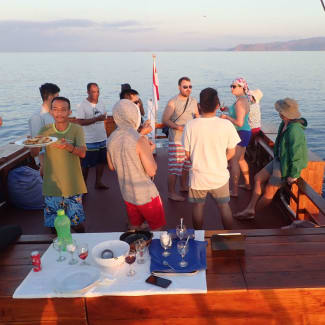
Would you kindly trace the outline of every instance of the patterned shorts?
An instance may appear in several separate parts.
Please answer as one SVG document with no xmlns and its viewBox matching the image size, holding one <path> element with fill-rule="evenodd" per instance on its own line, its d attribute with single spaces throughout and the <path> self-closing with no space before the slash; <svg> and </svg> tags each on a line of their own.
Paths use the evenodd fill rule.
<svg viewBox="0 0 325 325">
<path fill-rule="evenodd" d="M 183 169 L 188 171 L 191 167 L 191 163 L 190 161 L 185 159 L 185 151 L 183 145 L 179 143 L 169 142 L 168 147 L 168 173 L 180 176 L 182 175 L 182 171 Z"/>
<path fill-rule="evenodd" d="M 285 184 L 285 180 L 283 179 L 282 178 L 280 161 L 276 158 L 275 158 L 265 166 L 264 169 L 271 175 L 269 180 L 268 183 L 275 186 L 281 186 Z"/>
<path fill-rule="evenodd" d="M 82 194 L 77 195 L 65 198 L 61 197 L 49 196 L 45 196 L 44 221 L 44 225 L 47 227 L 54 227 L 54 222 L 57 215 L 57 210 L 64 208 L 66 212 L 66 214 L 70 219 L 72 226 L 77 225 L 81 223 L 85 220 L 85 215 L 82 204 Z"/>
</svg>

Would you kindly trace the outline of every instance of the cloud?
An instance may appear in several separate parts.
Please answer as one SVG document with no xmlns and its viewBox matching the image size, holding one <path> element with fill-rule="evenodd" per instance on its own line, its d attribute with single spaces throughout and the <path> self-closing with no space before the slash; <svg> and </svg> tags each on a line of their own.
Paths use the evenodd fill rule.
<svg viewBox="0 0 325 325">
<path fill-rule="evenodd" d="M 0 21 L 0 51 L 95 51 L 125 50 L 125 43 L 133 44 L 132 43 L 137 34 L 141 35 L 155 31 L 155 27 L 146 25 L 134 20 L 96 22 L 91 20 L 83 19 L 64 19 L 46 22 L 40 21 L 22 21 L 18 20 L 12 21 Z"/>
</svg>

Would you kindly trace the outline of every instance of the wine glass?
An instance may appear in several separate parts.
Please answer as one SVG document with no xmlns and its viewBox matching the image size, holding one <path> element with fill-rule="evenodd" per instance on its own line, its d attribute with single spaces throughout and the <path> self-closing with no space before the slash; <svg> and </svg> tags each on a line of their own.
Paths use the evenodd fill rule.
<svg viewBox="0 0 325 325">
<path fill-rule="evenodd" d="M 135 261 L 136 259 L 136 251 L 134 250 L 130 250 L 128 254 L 125 258 L 126 263 L 130 265 L 129 272 L 128 270 L 127 276 L 134 276 L 136 273 L 134 269 L 133 270 L 132 265 Z"/>
<path fill-rule="evenodd" d="M 86 243 L 79 243 L 77 246 L 77 251 L 79 258 L 83 261 L 79 264 L 82 265 L 91 265 L 85 261 L 88 256 L 88 244 Z"/>
<path fill-rule="evenodd" d="M 62 251 L 64 247 L 65 246 L 63 242 L 58 240 L 58 238 L 54 238 L 56 239 L 53 239 L 53 247 L 57 252 L 58 250 L 59 256 L 56 261 L 59 262 L 61 262 L 67 259 L 66 258 L 65 256 L 62 256 Z"/>
<path fill-rule="evenodd" d="M 185 225 L 181 223 L 181 224 L 176 226 L 176 233 L 177 237 L 181 240 L 185 237 L 187 233 L 187 229 Z"/>
<path fill-rule="evenodd" d="M 170 254 L 171 253 L 166 250 L 172 246 L 172 239 L 171 235 L 167 232 L 163 232 L 160 237 L 160 241 L 161 245 L 164 249 L 162 256 L 167 257 L 170 255 Z"/>
<path fill-rule="evenodd" d="M 146 242 L 142 237 L 135 242 L 135 246 L 137 255 L 137 258 L 136 259 L 138 264 L 144 264 L 145 262 L 146 244 Z"/>
<path fill-rule="evenodd" d="M 186 267 L 188 264 L 189 263 L 185 261 L 184 258 L 188 251 L 188 246 L 186 242 L 187 241 L 180 240 L 177 244 L 177 249 L 182 258 L 181 262 L 178 264 L 182 267 Z"/>
<path fill-rule="evenodd" d="M 74 264 L 78 263 L 78 261 L 75 257 L 74 259 L 74 252 L 76 251 L 77 245 L 76 241 L 74 240 L 72 240 L 72 242 L 66 245 L 66 247 L 67 251 L 71 254 L 71 258 L 68 264 L 70 265 L 74 265 Z"/>
</svg>

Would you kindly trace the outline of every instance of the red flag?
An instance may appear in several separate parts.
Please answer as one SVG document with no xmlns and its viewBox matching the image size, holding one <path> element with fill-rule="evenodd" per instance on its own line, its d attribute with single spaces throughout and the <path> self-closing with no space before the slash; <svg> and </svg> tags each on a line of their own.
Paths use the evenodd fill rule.
<svg viewBox="0 0 325 325">
<path fill-rule="evenodd" d="M 154 93 L 156 96 L 157 100 L 159 100 L 159 91 L 158 87 L 159 87 L 158 75 L 156 69 L 155 55 L 153 58 L 153 83 Z"/>
</svg>

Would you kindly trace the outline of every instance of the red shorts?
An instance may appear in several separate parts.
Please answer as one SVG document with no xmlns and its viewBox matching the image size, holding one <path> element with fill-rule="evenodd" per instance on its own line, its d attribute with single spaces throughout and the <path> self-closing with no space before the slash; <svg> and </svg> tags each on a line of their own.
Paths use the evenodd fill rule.
<svg viewBox="0 0 325 325">
<path fill-rule="evenodd" d="M 153 231 L 154 230 L 163 226 L 166 224 L 165 215 L 161 199 L 159 195 L 151 200 L 152 201 L 143 205 L 137 205 L 124 201 L 126 205 L 127 213 L 130 222 L 132 226 L 140 226 L 145 220 Z"/>
</svg>

